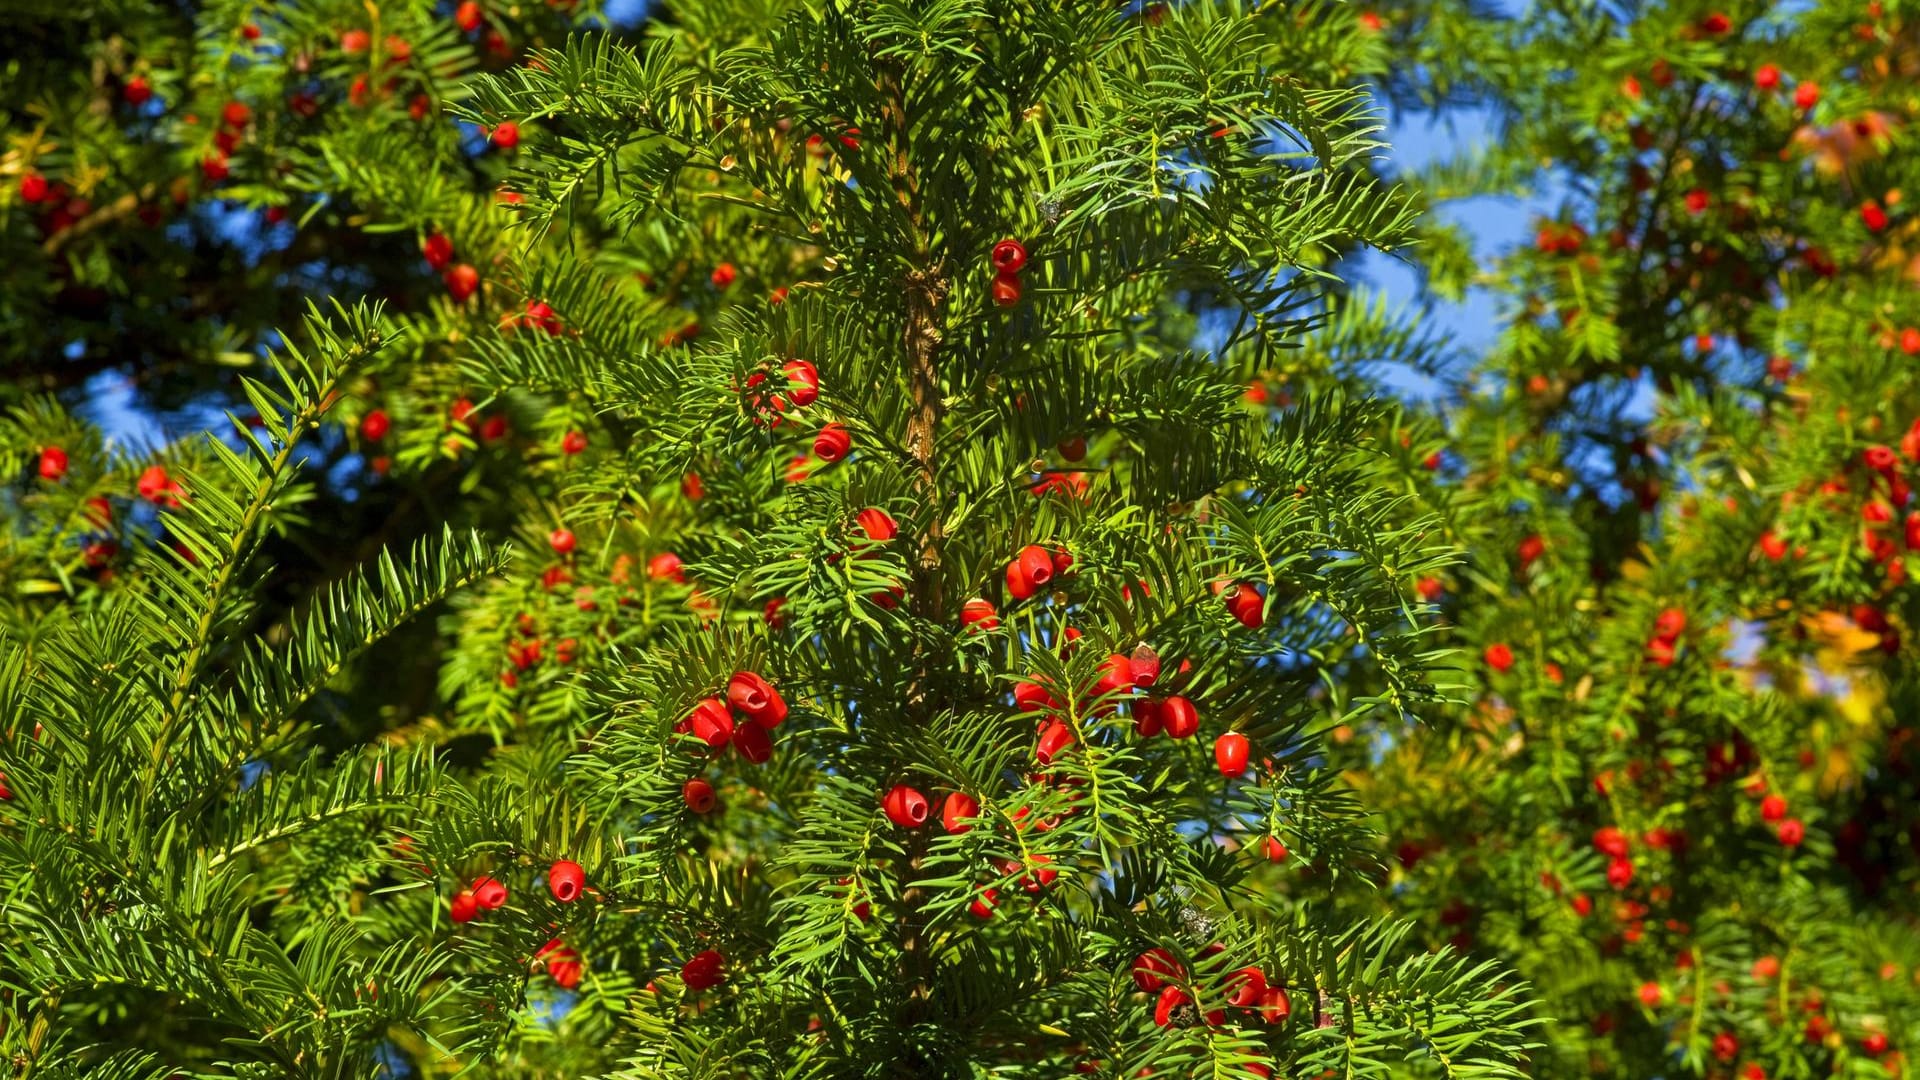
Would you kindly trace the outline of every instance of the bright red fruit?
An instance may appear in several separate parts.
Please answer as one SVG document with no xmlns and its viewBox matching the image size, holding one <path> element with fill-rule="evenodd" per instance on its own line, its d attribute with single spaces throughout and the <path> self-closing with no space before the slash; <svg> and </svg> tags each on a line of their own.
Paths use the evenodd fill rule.
<svg viewBox="0 0 1920 1080">
<path fill-rule="evenodd" d="M 1887 213 L 1877 202 L 1869 201 L 1861 206 L 1860 215 L 1862 221 L 1869 231 L 1877 233 L 1885 229 L 1889 221 Z"/>
<path fill-rule="evenodd" d="M 1779 68 L 1772 64 L 1764 64 L 1755 70 L 1753 81 L 1756 87 L 1763 91 L 1771 91 L 1777 88 L 1781 81 L 1781 73 Z"/>
<path fill-rule="evenodd" d="M 1003 307 L 1013 306 L 1018 303 L 1022 295 L 1022 286 L 1019 278 L 1012 274 L 1000 274 L 994 278 L 991 289 L 991 296 L 995 305 Z"/>
<path fill-rule="evenodd" d="M 576 455 L 584 451 L 588 444 L 587 437 L 580 431 L 569 431 L 563 436 L 561 447 L 563 453 L 569 455 Z"/>
<path fill-rule="evenodd" d="M 1774 793 L 1766 796 L 1762 801 L 1760 809 L 1762 820 L 1770 823 L 1777 822 L 1785 818 L 1789 808 L 1787 800 L 1781 795 Z"/>
<path fill-rule="evenodd" d="M 689 991 L 701 992 L 725 983 L 724 958 L 720 952 L 709 949 L 696 954 L 687 960 L 680 969 L 680 979 Z"/>
<path fill-rule="evenodd" d="M 732 745 L 742 758 L 753 764 L 762 764 L 771 758 L 773 746 L 768 730 L 756 723 L 749 723 L 736 726 L 732 738 Z"/>
<path fill-rule="evenodd" d="M 893 540 L 898 534 L 897 522 L 885 510 L 869 507 L 861 511 L 856 517 L 856 523 L 869 540 L 876 542 L 885 542 Z"/>
<path fill-rule="evenodd" d="M 843 459 L 850 450 L 851 442 L 850 434 L 844 426 L 838 423 L 829 423 L 814 438 L 812 448 L 815 456 L 827 463 L 835 463 Z"/>
<path fill-rule="evenodd" d="M 1269 861 L 1277 863 L 1286 861 L 1290 857 L 1290 852 L 1284 843 L 1274 836 L 1268 836 L 1263 839 L 1263 849 L 1266 857 Z"/>
<path fill-rule="evenodd" d="M 1483 656 L 1485 663 L 1496 672 L 1504 673 L 1511 669 L 1514 662 L 1514 656 L 1510 647 L 1504 643 L 1495 643 L 1486 647 Z"/>
<path fill-rule="evenodd" d="M 1167 698 L 1159 704 L 1158 712 L 1167 734 L 1173 739 L 1183 739 L 1196 735 L 1199 725 L 1199 719 L 1196 707 L 1187 697 L 1175 695 Z"/>
<path fill-rule="evenodd" d="M 965 628 L 977 627 L 990 631 L 998 628 L 1000 624 L 994 606 L 984 598 L 974 598 L 964 602 L 961 613 L 961 625 Z"/>
<path fill-rule="evenodd" d="M 819 395 L 820 380 L 818 372 L 814 365 L 806 360 L 794 359 L 786 362 L 782 369 L 787 377 L 789 387 L 788 396 L 794 406 L 805 407 L 815 402 Z"/>
<path fill-rule="evenodd" d="M 1602 853 L 1615 858 L 1625 857 L 1629 854 L 1630 843 L 1623 830 L 1612 826 L 1606 826 L 1595 831 L 1592 840 L 1594 847 Z"/>
<path fill-rule="evenodd" d="M 1054 561 L 1050 553 L 1041 545 L 1026 545 L 1008 566 L 1006 573 L 1006 582 L 1009 594 L 1015 601 L 1030 597 L 1049 583 L 1055 574 Z"/>
<path fill-rule="evenodd" d="M 709 697 L 697 702 L 687 719 L 687 730 L 712 748 L 716 749 L 726 746 L 735 734 L 734 720 L 726 705 L 716 698 Z"/>
<path fill-rule="evenodd" d="M 360 426 L 361 436 L 369 441 L 378 441 L 386 435 L 390 429 L 390 419 L 384 411 L 379 409 L 374 409 L 364 416 Z"/>
<path fill-rule="evenodd" d="M 578 863 L 568 860 L 557 860 L 551 865 L 547 874 L 547 883 L 550 891 L 556 900 L 563 903 L 569 903 L 578 898 L 585 884 L 584 870 Z"/>
<path fill-rule="evenodd" d="M 1258 629 L 1264 624 L 1264 598 L 1253 583 L 1239 581 L 1228 588 L 1224 595 L 1229 613 L 1241 624 L 1250 629 Z"/>
<path fill-rule="evenodd" d="M 1267 1023 L 1276 1024 L 1286 1021 L 1291 1011 L 1291 1001 L 1287 992 L 1284 988 L 1270 986 L 1261 996 L 1259 1010 L 1262 1017 Z"/>
<path fill-rule="evenodd" d="M 734 674 L 729 681 L 726 694 L 729 704 L 759 726 L 770 729 L 779 725 L 788 716 L 788 707 L 777 691 L 764 677 L 755 672 L 743 671 Z"/>
<path fill-rule="evenodd" d="M 430 267 L 437 272 L 445 270 L 451 262 L 455 251 L 452 242 L 444 233 L 435 232 L 427 237 L 422 246 L 423 257 Z"/>
<path fill-rule="evenodd" d="M 994 245 L 991 254 L 991 260 L 998 274 L 1011 274 L 1020 272 L 1027 263 L 1028 254 L 1022 242 L 1012 238 L 1006 238 Z"/>
<path fill-rule="evenodd" d="M 1167 978 L 1179 978 L 1185 973 L 1171 952 L 1163 948 L 1155 948 L 1139 955 L 1131 969 L 1132 977 L 1137 987 L 1144 992 L 1152 992 L 1163 987 Z"/>
<path fill-rule="evenodd" d="M 479 905 L 472 891 L 468 889 L 462 889 L 453 896 L 449 903 L 449 916 L 454 923 L 464 924 L 475 918 L 479 912 Z"/>
<path fill-rule="evenodd" d="M 991 918 L 997 903 L 998 891 L 993 888 L 986 888 L 969 904 L 969 911 L 976 918 L 984 920 Z"/>
<path fill-rule="evenodd" d="M 1176 985 L 1166 985 L 1161 990 L 1155 1006 L 1155 1024 L 1161 1027 L 1167 1027 L 1172 1024 L 1174 1017 L 1174 1010 L 1189 1002 L 1188 994 Z"/>
<path fill-rule="evenodd" d="M 731 263 L 721 263 L 711 272 L 710 279 L 713 285 L 717 288 L 724 289 L 730 287 L 737 278 L 737 270 Z"/>
<path fill-rule="evenodd" d="M 1642 1004 L 1649 1008 L 1657 1007 L 1661 1003 L 1664 993 L 1662 989 L 1658 983 L 1649 981 L 1640 985 L 1637 992 L 1638 998 Z"/>
<path fill-rule="evenodd" d="M 503 149 L 510 150 L 518 146 L 520 139 L 520 132 L 516 122 L 506 121 L 494 128 L 489 137 L 493 144 Z"/>
<path fill-rule="evenodd" d="M 1803 842 L 1805 835 L 1805 828 L 1803 823 L 1797 819 L 1789 818 L 1779 823 L 1776 829 L 1776 835 L 1780 843 L 1788 847 L 1797 847 Z"/>
<path fill-rule="evenodd" d="M 19 182 L 20 197 L 27 203 L 37 204 L 47 199 L 50 192 L 50 184 L 40 173 L 30 171 L 23 174 Z"/>
<path fill-rule="evenodd" d="M 494 878 L 483 876 L 475 880 L 471 886 L 474 898 L 483 910 L 494 910 L 504 905 L 508 897 L 508 892 L 505 886 Z"/>
<path fill-rule="evenodd" d="M 56 482 L 63 478 L 69 467 L 69 456 L 61 447 L 49 446 L 42 449 L 38 463 L 38 474 L 42 479 L 52 482 Z"/>
<path fill-rule="evenodd" d="M 1237 732 L 1227 732 L 1218 737 L 1214 747 L 1214 754 L 1218 768 L 1223 776 L 1238 777 L 1246 774 L 1250 745 L 1246 736 Z"/>
<path fill-rule="evenodd" d="M 250 122 L 252 115 L 251 108 L 242 102 L 235 101 L 227 103 L 223 108 L 222 119 L 226 126 L 237 129 L 243 127 Z"/>
<path fill-rule="evenodd" d="M 1256 966 L 1247 966 L 1228 974 L 1226 981 L 1228 988 L 1228 1000 L 1230 1004 L 1240 1007 L 1250 1007 L 1256 1004 L 1269 987 L 1262 971 Z"/>
<path fill-rule="evenodd" d="M 943 827 L 949 834 L 958 835 L 970 831 L 973 826 L 968 819 L 978 818 L 980 809 L 978 801 L 966 793 L 956 791 L 949 794 L 943 802 L 941 818 Z"/>
<path fill-rule="evenodd" d="M 153 97 L 153 91 L 150 83 L 144 76 L 136 75 L 127 80 L 122 90 L 123 99 L 130 105 L 138 106 L 143 105 Z"/>
<path fill-rule="evenodd" d="M 1062 721 L 1055 720 L 1050 722 L 1041 730 L 1036 750 L 1036 759 L 1042 766 L 1051 765 L 1060 753 L 1073 744 L 1075 740 L 1072 728 Z"/>
<path fill-rule="evenodd" d="M 711 784 L 704 779 L 697 777 L 687 780 L 682 789 L 683 800 L 694 813 L 703 815 L 713 810 L 716 804 L 716 797 Z"/>
<path fill-rule="evenodd" d="M 1863 1051 L 1870 1056 L 1878 1057 L 1886 1053 L 1889 1047 L 1889 1038 L 1882 1032 L 1873 1032 L 1866 1035 L 1862 1040 L 1861 1046 Z"/>
<path fill-rule="evenodd" d="M 551 939 L 536 952 L 535 960 L 544 962 L 549 976 L 558 985 L 568 990 L 577 986 L 584 972 L 584 968 L 576 951 L 556 938 Z"/>
<path fill-rule="evenodd" d="M 883 797 L 882 807 L 886 815 L 893 823 L 902 828 L 913 829 L 925 823 L 930 811 L 928 801 L 922 793 L 909 786 L 903 784 L 892 787 Z"/>
<path fill-rule="evenodd" d="M 1797 107 L 1803 110 L 1810 109 L 1817 105 L 1821 96 L 1821 91 L 1819 85 L 1813 82 L 1801 82 L 1796 89 L 1794 96 L 1794 102 Z"/>
<path fill-rule="evenodd" d="M 463 0 L 456 10 L 454 17 L 457 26 L 464 32 L 471 32 L 478 29 L 484 21 L 484 16 L 480 4 L 475 0 Z"/>
<path fill-rule="evenodd" d="M 456 303 L 464 303 L 477 291 L 480 281 L 478 272 L 472 265 L 463 263 L 454 266 L 445 273 L 443 281 L 449 294 Z"/>
<path fill-rule="evenodd" d="M 573 552 L 577 545 L 577 539 L 571 531 L 564 528 L 559 528 L 550 532 L 548 539 L 550 546 L 554 552 L 563 555 Z"/>
<path fill-rule="evenodd" d="M 355 54 L 366 50 L 370 44 L 370 35 L 364 30 L 355 29 L 346 31 L 341 35 L 339 44 L 342 52 L 349 54 Z"/>
<path fill-rule="evenodd" d="M 686 578 L 682 561 L 674 552 L 662 552 L 650 558 L 647 565 L 648 577 L 655 580 L 670 580 L 685 584 Z"/>
</svg>

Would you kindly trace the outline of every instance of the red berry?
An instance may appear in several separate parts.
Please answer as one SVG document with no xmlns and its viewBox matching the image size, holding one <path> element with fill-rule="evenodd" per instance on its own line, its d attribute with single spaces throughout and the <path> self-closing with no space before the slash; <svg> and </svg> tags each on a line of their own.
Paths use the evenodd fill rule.
<svg viewBox="0 0 1920 1080">
<path fill-rule="evenodd" d="M 663 552 L 648 559 L 647 570 L 649 578 L 656 580 L 670 580 L 681 583 L 686 581 L 682 560 L 674 552 Z"/>
<path fill-rule="evenodd" d="M 122 89 L 122 97 L 129 105 L 140 106 L 151 100 L 153 93 L 150 82 L 143 75 L 135 75 L 127 80 Z"/>
<path fill-rule="evenodd" d="M 1036 760 L 1043 766 L 1051 765 L 1060 753 L 1073 744 L 1075 738 L 1071 726 L 1059 720 L 1052 720 L 1041 730 L 1036 750 Z"/>
<path fill-rule="evenodd" d="M 563 555 L 568 554 L 575 550 L 577 543 L 576 537 L 571 531 L 564 528 L 558 528 L 550 532 L 548 539 L 550 546 L 555 553 Z"/>
<path fill-rule="evenodd" d="M 1612 826 L 1606 826 L 1595 831 L 1592 840 L 1594 847 L 1602 853 L 1617 858 L 1628 856 L 1630 849 L 1630 843 L 1623 830 Z"/>
<path fill-rule="evenodd" d="M 770 759 L 772 752 L 772 741 L 767 729 L 756 723 L 747 723 L 736 726 L 733 732 L 732 745 L 742 758 L 753 764 L 763 764 Z"/>
<path fill-rule="evenodd" d="M 1224 594 L 1229 613 L 1241 624 L 1250 629 L 1258 629 L 1263 625 L 1265 600 L 1254 584 L 1249 582 L 1238 582 L 1228 588 Z"/>
<path fill-rule="evenodd" d="M 443 280 L 449 294 L 456 303 L 464 303 L 476 292 L 480 282 L 479 274 L 472 265 L 463 263 L 454 266 L 445 273 Z"/>
<path fill-rule="evenodd" d="M 1016 239 L 1006 238 L 994 245 L 991 254 L 991 260 L 998 274 L 1003 275 L 1018 273 L 1027 264 L 1028 254 L 1023 244 Z"/>
<path fill-rule="evenodd" d="M 230 167 L 227 155 L 223 153 L 215 153 L 202 158 L 200 168 L 204 179 L 209 183 L 217 183 L 227 178 L 230 174 Z"/>
<path fill-rule="evenodd" d="M 1870 201 L 1862 205 L 1860 212 L 1860 216 L 1863 223 L 1871 232 L 1880 232 L 1886 228 L 1889 220 L 1885 210 L 1876 202 Z"/>
<path fill-rule="evenodd" d="M 882 807 L 887 817 L 897 826 L 907 829 L 917 828 L 927 820 L 930 808 L 926 797 L 914 788 L 901 784 L 893 787 L 883 796 Z"/>
<path fill-rule="evenodd" d="M 1018 303 L 1022 295 L 1021 281 L 1016 275 L 1003 273 L 994 278 L 991 289 L 991 296 L 995 306 L 1008 307 Z"/>
<path fill-rule="evenodd" d="M 1486 647 L 1483 654 L 1484 662 L 1497 673 L 1504 673 L 1511 669 L 1514 662 L 1514 656 L 1510 647 L 1504 643 L 1495 643 Z"/>
<path fill-rule="evenodd" d="M 986 888 L 969 904 L 969 911 L 976 918 L 984 920 L 992 917 L 997 901 L 998 893 L 996 888 Z"/>
<path fill-rule="evenodd" d="M 897 536 L 898 530 L 897 524 L 890 514 L 879 508 L 869 507 L 861 511 L 856 517 L 856 523 L 870 542 L 881 543 L 891 541 Z"/>
<path fill-rule="evenodd" d="M 1756 87 L 1763 91 L 1772 91 L 1779 86 L 1781 79 L 1780 69 L 1774 64 L 1763 64 L 1755 71 L 1753 80 Z"/>
<path fill-rule="evenodd" d="M 1794 102 L 1797 108 L 1804 110 L 1813 108 L 1820 101 L 1821 93 L 1819 85 L 1813 82 L 1801 82 L 1795 91 Z"/>
<path fill-rule="evenodd" d="M 688 959 L 680 969 L 681 981 L 689 991 L 698 992 L 708 990 L 725 982 L 724 959 L 721 953 L 715 950 L 705 950 Z"/>
<path fill-rule="evenodd" d="M 687 730 L 714 749 L 724 747 L 734 737 L 735 725 L 731 712 L 719 699 L 710 697 L 697 702 L 687 719 Z"/>
<path fill-rule="evenodd" d="M 69 467 L 69 458 L 64 449 L 54 446 L 49 446 L 42 449 L 38 464 L 38 474 L 44 480 L 56 482 L 63 478 Z"/>
<path fill-rule="evenodd" d="M 787 705 L 772 685 L 756 672 L 742 671 L 734 674 L 728 683 L 727 698 L 732 707 L 763 728 L 777 727 L 788 715 Z"/>
<path fill-rule="evenodd" d="M 711 784 L 704 779 L 697 777 L 687 780 L 682 789 L 683 801 L 695 814 L 706 814 L 714 809 L 716 802 L 715 794 Z"/>
<path fill-rule="evenodd" d="M 223 107 L 222 118 L 226 126 L 237 129 L 245 126 L 251 119 L 252 114 L 249 106 L 242 102 L 234 101 L 228 103 Z"/>
<path fill-rule="evenodd" d="M 737 277 L 736 267 L 729 263 L 721 263 L 711 272 L 710 279 L 715 288 L 725 289 L 732 285 Z"/>
<path fill-rule="evenodd" d="M 1045 548 L 1038 545 L 1029 545 L 1022 549 L 1006 569 L 1006 582 L 1009 594 L 1015 600 L 1025 599 L 1033 595 L 1052 580 L 1054 573 L 1054 561 L 1051 554 Z"/>
<path fill-rule="evenodd" d="M 355 29 L 344 32 L 341 36 L 339 42 L 341 51 L 348 54 L 355 54 L 366 50 L 370 45 L 370 35 L 364 30 Z"/>
<path fill-rule="evenodd" d="M 827 463 L 835 463 L 843 459 L 850 450 L 851 440 L 850 434 L 844 426 L 838 423 L 829 423 L 814 438 L 812 448 L 816 457 Z"/>
<path fill-rule="evenodd" d="M 1270 987 L 1261 995 L 1259 1011 L 1263 1019 L 1270 1024 L 1284 1023 L 1290 1015 L 1291 1005 L 1290 997 L 1284 988 Z"/>
<path fill-rule="evenodd" d="M 963 604 L 961 615 L 962 628 L 978 627 L 983 630 L 993 631 L 1000 625 L 995 608 L 990 602 L 982 598 L 972 598 Z"/>
<path fill-rule="evenodd" d="M 468 889 L 462 889 L 452 897 L 449 903 L 449 916 L 454 923 L 464 924 L 475 918 L 479 912 L 479 905 L 472 891 Z"/>
<path fill-rule="evenodd" d="M 1185 971 L 1169 951 L 1163 948 L 1155 948 L 1139 955 L 1132 967 L 1132 977 L 1136 986 L 1143 992 L 1151 992 L 1161 989 L 1166 983 L 1167 978 L 1181 978 Z"/>
<path fill-rule="evenodd" d="M 788 380 L 788 398 L 795 407 L 806 407 L 818 399 L 820 380 L 818 372 L 814 365 L 807 361 L 797 359 L 786 361 L 782 369 Z"/>
<path fill-rule="evenodd" d="M 561 445 L 563 453 L 569 455 L 576 455 L 584 451 L 588 444 L 587 437 L 580 431 L 569 431 L 564 436 Z"/>
<path fill-rule="evenodd" d="M 578 898 L 584 886 L 584 870 L 578 863 L 568 860 L 558 860 L 551 865 L 547 874 L 547 883 L 550 891 L 556 900 L 563 903 L 569 903 Z"/>
<path fill-rule="evenodd" d="M 1189 996 L 1177 985 L 1166 985 L 1161 990 L 1156 1002 L 1154 1017 L 1157 1026 L 1166 1027 L 1172 1024 L 1174 1017 L 1174 1010 L 1189 1002 Z"/>
<path fill-rule="evenodd" d="M 25 202 L 37 204 L 49 198 L 50 186 L 45 177 L 36 172 L 25 172 L 18 183 L 21 197 Z"/>
<path fill-rule="evenodd" d="M 949 794 L 943 803 L 941 820 L 943 827 L 949 834 L 958 835 L 970 831 L 972 827 L 970 820 L 978 817 L 980 809 L 978 801 L 964 792 L 955 791 Z"/>
<path fill-rule="evenodd" d="M 1920 328 L 1909 327 L 1902 330 L 1899 341 L 1901 350 L 1905 355 L 1920 355 Z"/>
<path fill-rule="evenodd" d="M 1269 987 L 1262 971 L 1256 966 L 1247 966 L 1230 973 L 1226 978 L 1229 1003 L 1239 1007 L 1250 1007 L 1256 1004 Z"/>
<path fill-rule="evenodd" d="M 1661 1003 L 1664 993 L 1660 985 L 1656 982 L 1649 981 L 1641 984 L 1637 991 L 1637 995 L 1642 1004 L 1649 1008 L 1657 1007 Z"/>
<path fill-rule="evenodd" d="M 1187 697 L 1177 695 L 1169 697 L 1159 704 L 1158 711 L 1166 732 L 1171 738 L 1182 739 L 1190 737 L 1197 733 L 1199 722 L 1197 709 Z"/>
<path fill-rule="evenodd" d="M 1284 843 L 1275 836 L 1266 836 L 1263 841 L 1263 847 L 1266 858 L 1271 862 L 1277 863 L 1286 861 L 1290 856 L 1290 852 Z"/>
<path fill-rule="evenodd" d="M 1755 980 L 1764 981 L 1777 977 L 1780 971 L 1780 961 L 1769 954 L 1756 959 L 1750 970 L 1750 974 Z"/>
<path fill-rule="evenodd" d="M 505 886 L 494 878 L 484 876 L 475 880 L 471 886 L 474 898 L 483 910 L 494 910 L 504 905 L 508 897 L 508 892 Z"/>
<path fill-rule="evenodd" d="M 1866 1035 L 1862 1040 L 1861 1046 L 1863 1051 L 1870 1056 L 1878 1057 L 1884 1054 L 1889 1047 L 1889 1038 L 1882 1032 L 1873 1032 Z"/>
<path fill-rule="evenodd" d="M 1239 777 L 1246 773 L 1250 745 L 1246 736 L 1237 732 L 1227 732 L 1218 737 L 1214 747 L 1214 753 L 1217 765 L 1222 775 L 1229 777 Z"/>
<path fill-rule="evenodd" d="M 431 269 L 437 272 L 446 270 L 454 254 L 453 242 L 443 233 L 436 232 L 429 235 L 422 245 L 423 256 Z"/>
<path fill-rule="evenodd" d="M 390 431 L 390 419 L 384 411 L 379 409 L 374 409 L 363 417 L 360 427 L 362 437 L 369 441 L 379 441 Z"/>
<path fill-rule="evenodd" d="M 1685 206 L 1689 213 L 1697 216 L 1705 212 L 1710 204 L 1710 194 L 1703 189 L 1696 188 L 1688 191 L 1684 198 Z"/>
<path fill-rule="evenodd" d="M 1762 820 L 1769 823 L 1777 822 L 1785 818 L 1789 808 L 1787 800 L 1776 792 L 1766 796 L 1762 801 L 1760 809 Z"/>
<path fill-rule="evenodd" d="M 1789 847 L 1797 847 L 1803 842 L 1805 834 L 1805 828 L 1803 823 L 1797 819 L 1789 818 L 1779 823 L 1776 829 L 1777 838 L 1782 845 Z"/>
<path fill-rule="evenodd" d="M 457 26 L 464 32 L 471 32 L 478 29 L 482 25 L 484 18 L 481 6 L 476 0 L 463 0 L 456 10 L 454 18 Z"/>
<path fill-rule="evenodd" d="M 516 147 L 520 141 L 520 133 L 517 124 L 511 121 L 506 121 L 497 126 L 489 136 L 493 144 L 503 149 L 510 150 Z"/>
</svg>

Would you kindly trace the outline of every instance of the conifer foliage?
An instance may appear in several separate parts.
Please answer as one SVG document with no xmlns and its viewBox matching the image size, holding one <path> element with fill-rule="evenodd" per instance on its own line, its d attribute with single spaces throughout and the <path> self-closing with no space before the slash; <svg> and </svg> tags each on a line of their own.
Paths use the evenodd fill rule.
<svg viewBox="0 0 1920 1080">
<path fill-rule="evenodd" d="M 194 29 L 259 98 L 225 105 L 200 180 L 256 211 L 297 194 L 308 222 L 378 236 L 414 230 L 422 259 L 392 307 L 317 307 L 244 382 L 231 430 L 132 456 L 41 397 L 21 402 L 4 433 L 10 507 L 0 826 L 0 1037 L 24 1073 L 287 1076 L 453 1071 L 610 1076 L 1516 1075 L 1534 1036 L 1528 989 L 1499 965 L 1407 942 L 1407 923 L 1367 909 L 1377 860 L 1364 806 L 1330 768 L 1329 737 L 1363 721 L 1403 729 L 1445 696 L 1415 582 L 1455 557 L 1396 476 L 1410 461 L 1387 408 L 1353 394 L 1350 355 L 1393 336 L 1364 315 L 1328 320 L 1343 253 L 1408 241 L 1414 206 L 1373 172 L 1379 121 L 1355 75 L 1376 49 L 1337 7 L 935 2 L 686 5 L 630 43 L 492 6 L 213 5 Z M 301 467 L 346 449 L 367 465 L 354 484 L 446 510 L 289 603 L 267 545 L 298 545 L 312 504 L 343 514 L 338 476 Z M 1283 400 L 1258 389 L 1302 345 L 1314 376 Z M 59 154 L 19 167 L 20 203 L 38 206 Z M 408 642 L 433 661 L 431 693 L 389 685 L 415 665 Z M 110 259 L 111 220 L 63 242 Z M 203 116 L 138 137 L 198 138 Z M 259 186 L 223 189 L 238 156 Z"/>
</svg>

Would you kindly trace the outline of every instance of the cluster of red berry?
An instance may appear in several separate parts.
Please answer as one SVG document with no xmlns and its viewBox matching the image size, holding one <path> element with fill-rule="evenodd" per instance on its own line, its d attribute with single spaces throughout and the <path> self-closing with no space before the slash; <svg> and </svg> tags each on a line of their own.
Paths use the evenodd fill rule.
<svg viewBox="0 0 1920 1080">
<path fill-rule="evenodd" d="M 771 732 L 788 717 L 788 705 L 771 683 L 754 671 L 739 671 L 731 677 L 722 696 L 711 696 L 701 699 L 686 716 L 674 726 L 675 733 L 692 734 L 716 754 L 731 745 L 741 758 L 756 765 L 769 761 L 773 748 Z M 698 775 L 684 782 L 682 796 L 686 806 L 696 814 L 708 814 L 718 805 L 714 789 L 708 779 Z M 736 712 L 742 722 L 736 722 Z"/>
</svg>

